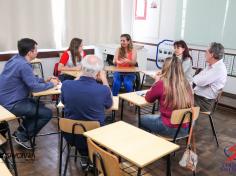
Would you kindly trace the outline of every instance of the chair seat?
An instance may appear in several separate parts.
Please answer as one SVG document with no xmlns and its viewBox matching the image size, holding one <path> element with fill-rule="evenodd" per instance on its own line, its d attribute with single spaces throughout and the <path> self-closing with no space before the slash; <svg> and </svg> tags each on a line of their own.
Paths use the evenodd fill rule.
<svg viewBox="0 0 236 176">
<path fill-rule="evenodd" d="M 0 134 L 0 146 L 4 144 L 5 142 L 6 144 L 6 140 L 7 141 L 5 137 Z"/>
</svg>

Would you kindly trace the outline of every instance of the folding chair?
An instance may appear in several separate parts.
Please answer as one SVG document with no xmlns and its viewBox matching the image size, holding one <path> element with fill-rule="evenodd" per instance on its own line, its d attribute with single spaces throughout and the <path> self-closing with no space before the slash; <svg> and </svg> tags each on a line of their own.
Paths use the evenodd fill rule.
<svg viewBox="0 0 236 176">
<path fill-rule="evenodd" d="M 213 118 L 212 117 L 216 109 L 220 99 L 223 91 L 221 89 L 211 109 L 211 111 L 204 112 L 200 111 L 200 113 L 208 116 L 209 118 L 210 123 L 211 125 L 212 131 L 216 141 L 217 145 L 218 148 L 219 146 L 219 144 L 215 128 L 213 121 Z"/>
<path fill-rule="evenodd" d="M 179 125 L 178 126 L 177 130 L 173 138 L 168 137 L 159 135 L 157 135 L 169 141 L 176 143 L 177 140 L 184 139 L 188 139 L 191 127 L 193 123 L 192 122 L 197 120 L 199 116 L 200 107 L 195 107 L 191 108 L 175 110 L 173 111 L 171 117 L 171 124 L 175 125 Z M 188 128 L 188 134 L 185 136 L 178 136 L 179 132 L 180 132 L 181 128 L 184 123 L 189 123 Z M 195 172 L 193 172 L 193 175 L 195 175 Z M 194 113 L 192 112 L 193 110 L 194 112 Z"/>
<path fill-rule="evenodd" d="M 118 157 L 106 151 L 93 142 L 91 139 L 87 138 L 87 142 L 89 151 L 89 158 L 92 163 L 93 163 L 94 169 L 94 175 L 97 176 L 123 176 L 134 175 L 136 171 L 135 170 L 130 164 L 128 164 L 128 168 L 131 172 L 130 173 L 124 170 L 125 169 L 127 169 L 127 164 L 125 161 L 125 168 L 123 163 L 119 163 L 119 161 Z M 144 176 L 151 176 L 151 174 L 145 173 L 146 174 L 141 174 Z"/>
<path fill-rule="evenodd" d="M 100 127 L 100 123 L 97 121 L 89 121 L 75 120 L 64 118 L 60 118 L 59 122 L 59 126 L 61 131 L 60 143 L 60 147 L 59 166 L 59 175 L 61 175 L 62 163 L 62 154 L 64 150 L 65 147 L 63 147 L 63 133 L 68 133 L 73 135 L 72 140 L 73 138 L 75 142 L 75 135 L 82 134 L 87 131 Z M 64 171 L 64 176 L 66 175 L 67 168 L 69 160 L 69 157 L 75 157 L 75 161 L 76 163 L 76 158 L 80 155 L 77 155 L 77 151 L 75 148 L 75 155 L 73 156 L 70 155 L 71 151 L 71 147 L 75 147 L 73 146 L 67 142 L 67 153 L 65 166 Z M 82 157 L 81 155 L 80 157 Z M 74 142 L 73 143 L 74 145 Z"/>
<path fill-rule="evenodd" d="M 42 60 L 35 58 L 37 59 L 32 60 L 31 63 L 33 70 L 36 76 L 37 75 L 39 77 L 44 79 L 44 75 L 43 68 L 41 61 Z"/>
<path fill-rule="evenodd" d="M 178 125 L 177 131 L 176 132 L 173 138 L 168 137 L 164 136 L 160 136 L 167 140 L 175 143 L 177 140 L 185 138 L 188 138 L 188 135 L 189 134 L 192 123 L 192 121 L 196 121 L 199 115 L 200 108 L 198 107 L 193 107 L 194 111 L 195 111 L 194 116 L 193 118 L 192 113 L 193 115 L 192 110 L 191 108 L 175 110 L 172 112 L 171 119 L 171 124 L 174 125 Z M 188 134 L 185 136 L 182 136 L 178 137 L 178 135 L 180 131 L 183 124 L 184 123 L 189 123 L 188 128 Z"/>
</svg>

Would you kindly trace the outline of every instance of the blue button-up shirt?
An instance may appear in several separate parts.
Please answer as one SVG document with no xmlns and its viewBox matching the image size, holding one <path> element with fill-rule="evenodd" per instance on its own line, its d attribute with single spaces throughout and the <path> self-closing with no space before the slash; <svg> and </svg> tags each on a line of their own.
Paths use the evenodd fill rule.
<svg viewBox="0 0 236 176">
<path fill-rule="evenodd" d="M 108 86 L 102 85 L 96 82 L 97 81 L 93 78 L 88 77 L 84 76 L 81 76 L 79 80 L 68 80 L 63 82 L 61 90 L 62 91 L 61 96 L 61 100 L 64 105 L 64 109 L 65 117 L 68 118 L 76 120 L 84 120 L 99 121 L 102 126 L 104 124 L 105 116 L 105 109 L 107 109 L 111 107 L 113 103 L 111 92 Z"/>
<path fill-rule="evenodd" d="M 3 71 L 0 76 L 0 105 L 1 105 L 10 110 L 17 102 L 27 98 L 30 92 L 37 92 L 45 90 L 53 87 L 53 83 L 49 82 L 45 83 L 44 80 L 39 78 L 34 75 L 32 67 L 30 63 L 23 57 L 19 55 L 15 55 L 6 63 Z"/>
</svg>

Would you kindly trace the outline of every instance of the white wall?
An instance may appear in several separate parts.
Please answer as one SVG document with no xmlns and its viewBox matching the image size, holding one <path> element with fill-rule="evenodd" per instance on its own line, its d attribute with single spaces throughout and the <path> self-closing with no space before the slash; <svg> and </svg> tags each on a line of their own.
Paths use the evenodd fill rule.
<svg viewBox="0 0 236 176">
<path fill-rule="evenodd" d="M 169 0 L 157 0 L 158 4 L 159 6 L 160 4 L 159 13 L 150 13 L 150 10 L 153 10 L 148 5 L 147 10 L 147 20 L 145 21 L 135 21 L 134 13 L 135 4 L 135 0 L 133 0 L 133 4 L 130 4 L 130 12 L 132 11 L 131 17 L 127 15 L 130 15 L 130 13 L 126 13 L 126 22 L 123 24 L 127 25 L 131 25 L 131 28 L 132 29 L 131 34 L 134 38 L 132 38 L 136 41 L 156 44 L 163 40 L 163 39 L 178 40 L 179 38 L 177 39 L 175 38 L 176 12 L 177 1 Z M 236 94 L 236 78 L 228 76 L 227 82 L 224 91 L 229 93 Z M 147 49 L 147 58 L 155 59 L 156 57 L 156 46 L 144 45 L 145 49 Z M 145 27 L 144 31 L 140 29 L 140 24 L 141 26 L 145 26 L 144 27 L 148 25 L 152 28 L 156 25 L 156 29 L 152 29 L 151 31 L 153 31 L 148 34 L 148 38 L 145 32 L 147 30 Z M 191 45 L 191 48 L 201 49 L 205 49 L 207 46 L 203 46 Z M 148 62 L 148 68 L 151 69 L 155 68 L 155 63 Z M 155 24 L 154 26 L 149 23 L 152 19 L 156 19 L 160 22 Z M 226 52 L 232 53 L 236 53 L 236 49 L 226 50 Z M 133 28 L 137 27 L 139 28 L 138 30 L 137 30 Z M 126 29 L 130 27 L 127 26 Z M 154 31 L 157 31 L 156 34 Z M 127 9 L 127 5 L 125 8 Z M 155 15 L 159 15 L 158 17 Z"/>
<path fill-rule="evenodd" d="M 59 58 L 57 57 L 53 58 L 46 58 L 42 59 L 42 60 L 41 64 L 42 63 L 44 75 L 45 79 L 48 78 L 48 77 L 53 75 L 53 73 L 55 62 L 56 64 L 59 60 Z M 7 61 L 3 61 L 1 62 L 0 63 L 0 74 L 3 70 L 4 66 L 6 62 Z"/>
<path fill-rule="evenodd" d="M 3 61 L 1 62 L 0 63 L 0 75 L 2 71 L 6 62 L 7 61 Z"/>
<path fill-rule="evenodd" d="M 121 24 L 122 30 L 121 28 L 122 33 L 126 33 L 131 34 L 132 30 L 132 25 L 130 25 L 132 21 L 132 18 L 133 8 L 129 8 L 132 7 L 133 7 L 133 5 L 134 1 L 132 0 L 121 0 L 121 15 L 122 13 L 121 20 Z"/>
</svg>

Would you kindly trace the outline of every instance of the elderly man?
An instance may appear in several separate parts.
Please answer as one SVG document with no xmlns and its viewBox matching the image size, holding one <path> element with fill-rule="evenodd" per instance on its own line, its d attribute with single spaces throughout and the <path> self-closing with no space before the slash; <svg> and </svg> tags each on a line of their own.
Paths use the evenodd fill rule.
<svg viewBox="0 0 236 176">
<path fill-rule="evenodd" d="M 111 107 L 113 103 L 111 92 L 108 83 L 105 72 L 103 70 L 103 64 L 102 60 L 97 57 L 93 55 L 89 55 L 82 59 L 81 63 L 82 69 L 82 73 L 81 77 L 77 80 L 70 80 L 64 81 L 62 87 L 61 100 L 65 107 L 64 112 L 66 118 L 77 120 L 84 120 L 99 121 L 101 125 L 104 125 L 105 117 L 105 110 Z M 87 148 L 86 141 L 83 136 L 77 136 L 75 144 L 81 155 L 87 156 L 88 152 Z M 64 135 L 68 142 L 72 142 L 72 136 L 68 134 Z M 102 84 L 99 83 L 95 80 L 101 80 Z"/>
<path fill-rule="evenodd" d="M 31 138 L 34 134 L 35 119 L 35 115 L 37 104 L 33 99 L 28 97 L 31 91 L 36 92 L 42 91 L 53 87 L 59 83 L 56 79 L 49 79 L 45 82 L 44 80 L 39 78 L 34 75 L 32 67 L 30 61 L 36 58 L 37 54 L 37 43 L 33 40 L 28 38 L 24 38 L 18 41 L 18 48 L 19 54 L 14 56 L 6 63 L 3 71 L 0 77 L 0 104 L 17 116 L 24 116 L 23 123 L 17 130 L 13 135 L 17 143 L 26 148 L 27 149 L 31 149 L 30 141 L 29 137 Z M 40 131 L 47 123 L 52 117 L 52 111 L 44 106 L 43 104 L 39 104 L 38 121 L 37 126 L 36 133 Z"/>
<path fill-rule="evenodd" d="M 210 46 L 206 51 L 206 62 L 209 64 L 205 69 L 195 76 L 194 75 L 193 81 L 196 86 L 194 89 L 195 97 L 194 95 L 196 105 L 200 106 L 202 112 L 203 111 L 211 111 L 216 98 L 220 91 L 225 85 L 227 78 L 227 72 L 225 64 L 223 62 L 224 48 L 221 43 L 212 42 Z"/>
</svg>

